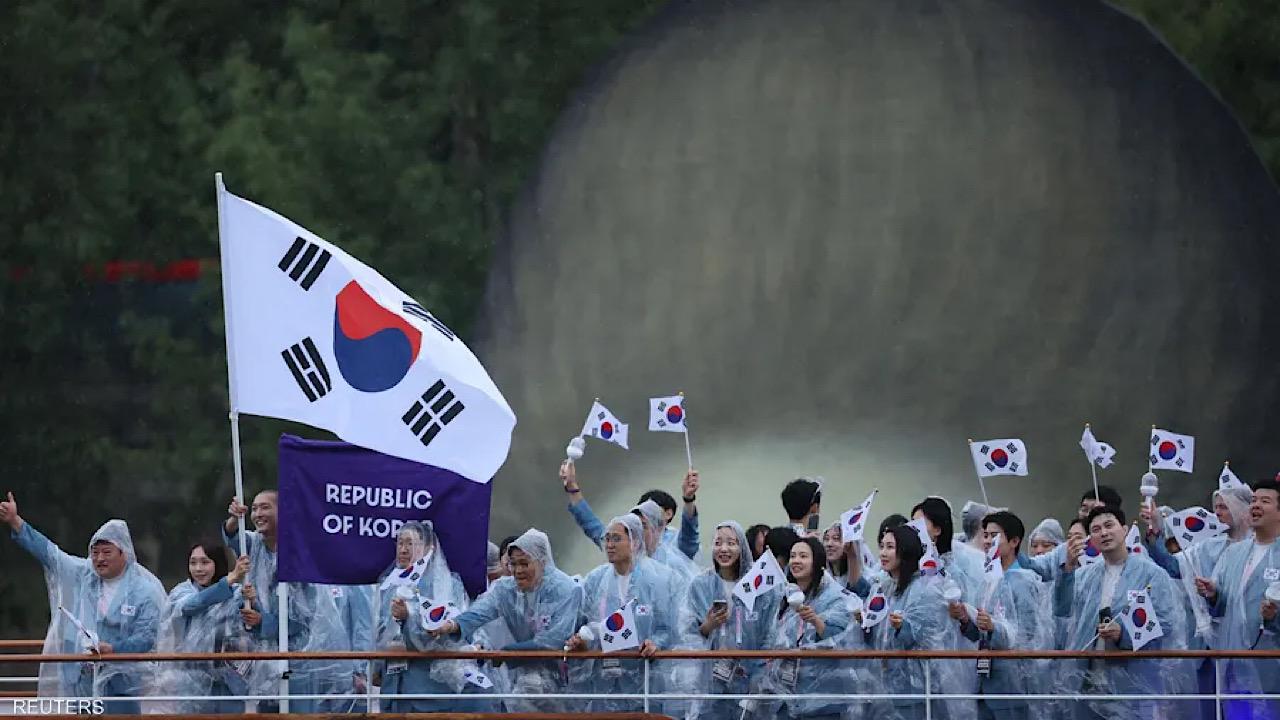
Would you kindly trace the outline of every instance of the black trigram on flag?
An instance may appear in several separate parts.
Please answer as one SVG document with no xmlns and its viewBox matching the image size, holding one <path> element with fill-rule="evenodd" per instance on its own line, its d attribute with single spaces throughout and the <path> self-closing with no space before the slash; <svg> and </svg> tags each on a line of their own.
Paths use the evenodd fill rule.
<svg viewBox="0 0 1280 720">
<path fill-rule="evenodd" d="M 300 388 L 312 403 L 332 390 L 331 377 L 312 339 L 309 337 L 281 352 L 284 361 Z"/>
<path fill-rule="evenodd" d="M 328 264 L 331 257 L 330 251 L 321 249 L 319 245 L 307 241 L 300 237 L 296 237 L 290 248 L 279 262 L 278 267 L 281 271 L 286 273 L 290 279 L 298 283 L 305 290 L 309 290 Z"/>
<path fill-rule="evenodd" d="M 464 410 L 465 406 L 455 395 L 452 390 L 447 389 L 443 380 L 438 380 L 402 415 L 402 420 L 415 436 L 419 437 L 424 446 L 428 445 L 444 428 Z"/>
<path fill-rule="evenodd" d="M 450 341 L 454 340 L 456 337 L 452 331 L 423 307 L 415 302 L 405 300 L 402 304 L 402 308 L 405 313 L 419 318 L 429 323 L 438 331 Z"/>
</svg>

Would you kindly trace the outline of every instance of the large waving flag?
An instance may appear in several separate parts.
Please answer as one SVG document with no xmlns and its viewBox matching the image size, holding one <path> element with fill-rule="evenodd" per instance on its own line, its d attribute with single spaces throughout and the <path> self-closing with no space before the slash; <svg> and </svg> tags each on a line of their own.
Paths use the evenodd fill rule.
<svg viewBox="0 0 1280 720">
<path fill-rule="evenodd" d="M 291 420 L 327 430 L 349 442 L 390 455 L 449 470 L 475 482 L 488 483 L 507 458 L 515 415 L 476 357 L 440 320 L 377 272 L 286 217 L 227 192 L 218 181 L 219 222 L 231 403 L 232 411 Z"/>
<path fill-rule="evenodd" d="M 979 477 L 1006 475 L 1026 476 L 1028 472 L 1025 442 L 1019 439 L 997 439 L 969 443 L 975 468 Z"/>
<path fill-rule="evenodd" d="M 1109 444 L 1098 441 L 1092 433 L 1090 426 L 1086 424 L 1082 434 L 1080 445 L 1089 461 L 1104 469 L 1112 464 L 1115 451 Z"/>
<path fill-rule="evenodd" d="M 621 421 L 607 408 L 597 400 L 593 404 L 582 430 L 581 435 L 585 437 L 592 437 L 621 446 L 625 449 L 629 449 L 628 444 L 629 426 Z"/>
<path fill-rule="evenodd" d="M 1152 469 L 1168 469 L 1191 473 L 1194 461 L 1194 437 L 1171 432 L 1154 427 L 1151 432 L 1149 461 Z"/>
</svg>

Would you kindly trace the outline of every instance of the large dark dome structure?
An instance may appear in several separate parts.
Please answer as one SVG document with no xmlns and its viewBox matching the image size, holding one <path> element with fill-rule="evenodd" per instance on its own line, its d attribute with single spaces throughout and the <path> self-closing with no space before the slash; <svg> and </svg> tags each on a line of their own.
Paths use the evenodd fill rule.
<svg viewBox="0 0 1280 720">
<path fill-rule="evenodd" d="M 1118 449 L 1117 464 L 1101 474 L 1135 503 L 1152 423 L 1198 438 L 1195 475 L 1165 473 L 1162 502 L 1203 504 L 1226 457 L 1247 477 L 1275 472 L 1276 392 L 1275 250 L 1280 198 L 1244 132 L 1222 102 L 1142 23 L 1101 2 L 1046 0 L 757 0 L 675 2 L 601 70 L 566 111 L 498 249 L 479 346 L 520 419 L 510 459 L 496 481 L 495 532 L 541 524 L 571 537 L 555 469 L 595 395 L 632 425 L 632 452 L 593 442 L 578 469 L 603 518 L 625 509 L 643 489 L 659 485 L 674 493 L 685 464 L 680 436 L 645 432 L 647 396 L 686 391 L 695 461 L 703 474 L 702 525 L 727 517 L 777 524 L 784 519 L 776 495 L 784 481 L 801 473 L 826 476 L 827 520 L 880 487 L 876 518 L 934 492 L 959 500 L 979 496 L 965 438 L 1022 437 L 1029 446 L 1031 476 L 989 481 L 992 502 L 1014 505 L 1031 527 L 1043 514 L 1069 515 L 1090 479 L 1077 442 L 1084 421 Z M 577 535 L 570 555 L 587 546 Z"/>
</svg>

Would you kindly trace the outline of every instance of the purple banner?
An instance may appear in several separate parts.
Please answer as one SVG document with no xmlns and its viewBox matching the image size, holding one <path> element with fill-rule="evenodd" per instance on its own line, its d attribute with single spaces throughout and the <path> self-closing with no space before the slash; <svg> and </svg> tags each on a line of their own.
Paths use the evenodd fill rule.
<svg viewBox="0 0 1280 720">
<path fill-rule="evenodd" d="M 452 570 L 458 574 L 472 597 L 484 590 L 491 484 L 475 483 L 451 471 L 390 456 L 343 442 L 305 440 L 291 435 L 282 435 L 279 443 L 278 578 L 283 581 L 349 585 L 375 583 L 394 560 L 396 531 L 406 520 L 431 520 Z"/>
</svg>

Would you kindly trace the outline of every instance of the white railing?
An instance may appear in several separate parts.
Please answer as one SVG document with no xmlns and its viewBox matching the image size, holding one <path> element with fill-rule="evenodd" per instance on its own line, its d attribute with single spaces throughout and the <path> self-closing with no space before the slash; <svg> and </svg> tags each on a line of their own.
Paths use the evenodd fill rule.
<svg viewBox="0 0 1280 720">
<path fill-rule="evenodd" d="M 998 651 L 931 651 L 745 650 L 741 651 L 661 651 L 643 663 L 643 681 L 639 693 L 416 693 L 382 694 L 374 691 L 371 682 L 366 693 L 324 694 L 289 694 L 284 682 L 278 694 L 220 696 L 154 695 L 109 698 L 118 701 L 136 700 L 146 704 L 215 701 L 277 702 L 286 713 L 289 700 L 350 700 L 353 706 L 363 701 L 371 709 L 375 703 L 391 700 L 425 700 L 484 701 L 530 700 L 549 701 L 634 700 L 648 713 L 661 703 L 675 700 L 781 702 L 803 700 L 876 701 L 911 700 L 923 702 L 926 719 L 934 717 L 935 703 L 953 700 L 1010 700 L 1030 702 L 1095 701 L 1136 702 L 1140 701 L 1213 702 L 1217 719 L 1222 719 L 1224 700 L 1280 700 L 1280 694 L 1234 694 L 1223 691 L 1223 660 L 1280 660 L 1280 651 L 1154 651 L 1150 652 Z M 1078 660 L 1083 659 L 1122 660 L 1166 658 L 1214 660 L 1215 664 L 1214 693 L 1142 694 L 1044 693 L 1010 694 L 935 692 L 930 672 L 923 673 L 923 693 L 834 694 L 756 694 L 663 692 L 652 689 L 651 662 L 667 660 L 714 660 L 723 658 L 741 659 L 900 660 L 913 659 L 927 661 L 988 658 L 995 660 L 1032 659 Z M 319 660 L 387 660 L 462 659 L 496 661 L 535 660 L 563 662 L 610 657 L 642 661 L 636 653 L 524 651 L 510 652 L 480 651 L 390 652 L 252 652 L 173 654 L 144 653 L 107 655 L 93 658 L 94 673 L 103 662 L 193 662 L 261 660 L 312 661 Z M 0 664 L 86 663 L 86 655 L 26 654 L 0 654 Z M 35 684 L 36 677 L 0 677 L 6 685 Z M 0 641 L 0 648 L 31 647 L 29 641 Z M 25 698 L 4 692 L 15 704 L 33 701 L 34 693 Z M 79 698 L 42 699 L 46 702 L 84 700 Z"/>
</svg>

